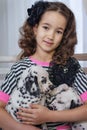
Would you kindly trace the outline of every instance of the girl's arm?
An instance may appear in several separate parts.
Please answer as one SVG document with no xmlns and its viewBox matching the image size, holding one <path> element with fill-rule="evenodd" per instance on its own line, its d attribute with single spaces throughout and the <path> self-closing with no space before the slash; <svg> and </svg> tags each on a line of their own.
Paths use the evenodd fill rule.
<svg viewBox="0 0 87 130">
<path fill-rule="evenodd" d="M 33 109 L 27 109 L 21 108 L 20 112 L 18 113 L 18 117 L 23 120 L 23 123 L 28 124 L 40 124 L 46 122 L 72 122 L 83 121 L 87 121 L 87 103 L 85 103 L 85 104 L 77 108 L 71 109 L 70 110 L 56 111 L 50 110 L 45 107 L 40 105 L 32 104 L 31 107 Z"/>
<path fill-rule="evenodd" d="M 6 112 L 5 107 L 6 104 L 0 101 L 0 128 L 3 128 L 3 130 L 32 130 L 30 129 L 35 130 L 40 130 L 40 129 L 30 125 L 25 125 L 17 122 Z"/>
</svg>

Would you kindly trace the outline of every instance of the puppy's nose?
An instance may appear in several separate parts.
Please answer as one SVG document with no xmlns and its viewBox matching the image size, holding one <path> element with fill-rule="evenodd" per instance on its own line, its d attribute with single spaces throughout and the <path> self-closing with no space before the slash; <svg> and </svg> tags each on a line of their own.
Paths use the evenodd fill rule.
<svg viewBox="0 0 87 130">
<path fill-rule="evenodd" d="M 55 87 L 54 85 L 50 85 L 49 87 L 52 91 Z"/>
</svg>

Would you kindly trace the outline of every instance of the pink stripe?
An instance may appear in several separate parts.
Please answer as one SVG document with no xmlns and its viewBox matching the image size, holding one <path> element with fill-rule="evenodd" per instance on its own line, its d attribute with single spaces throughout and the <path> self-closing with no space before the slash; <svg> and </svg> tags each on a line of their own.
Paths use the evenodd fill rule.
<svg viewBox="0 0 87 130">
<path fill-rule="evenodd" d="M 70 126 L 66 125 L 67 126 L 58 126 L 56 130 L 70 130 L 71 129 Z"/>
<path fill-rule="evenodd" d="M 0 100 L 5 102 L 6 104 L 8 101 L 10 96 L 9 95 L 5 93 L 0 91 Z"/>
<path fill-rule="evenodd" d="M 87 91 L 85 92 L 81 95 L 80 96 L 83 102 L 87 101 Z"/>
<path fill-rule="evenodd" d="M 39 61 L 35 59 L 34 59 L 31 57 L 29 57 L 31 61 L 37 64 L 38 65 L 45 66 L 49 66 L 49 62 L 45 62 Z"/>
</svg>

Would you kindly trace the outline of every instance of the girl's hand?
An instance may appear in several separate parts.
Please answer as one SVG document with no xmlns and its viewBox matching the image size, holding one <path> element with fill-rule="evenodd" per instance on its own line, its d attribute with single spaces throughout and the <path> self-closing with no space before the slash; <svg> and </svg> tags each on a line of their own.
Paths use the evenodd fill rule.
<svg viewBox="0 0 87 130">
<path fill-rule="evenodd" d="M 36 125 L 44 123 L 48 121 L 50 110 L 47 108 L 43 106 L 35 104 L 31 104 L 31 108 L 20 108 L 19 112 L 17 112 L 18 117 L 17 115 L 18 119 L 21 119 L 22 121 L 22 123 L 27 124 Z"/>
</svg>

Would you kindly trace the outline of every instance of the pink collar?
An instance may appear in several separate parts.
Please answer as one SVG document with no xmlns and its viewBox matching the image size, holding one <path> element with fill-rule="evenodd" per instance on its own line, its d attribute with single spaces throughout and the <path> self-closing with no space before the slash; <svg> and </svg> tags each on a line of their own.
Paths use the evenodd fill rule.
<svg viewBox="0 0 87 130">
<path fill-rule="evenodd" d="M 30 60 L 38 65 L 43 66 L 49 66 L 49 62 L 47 62 L 39 61 L 35 59 L 30 56 L 29 58 Z"/>
</svg>

